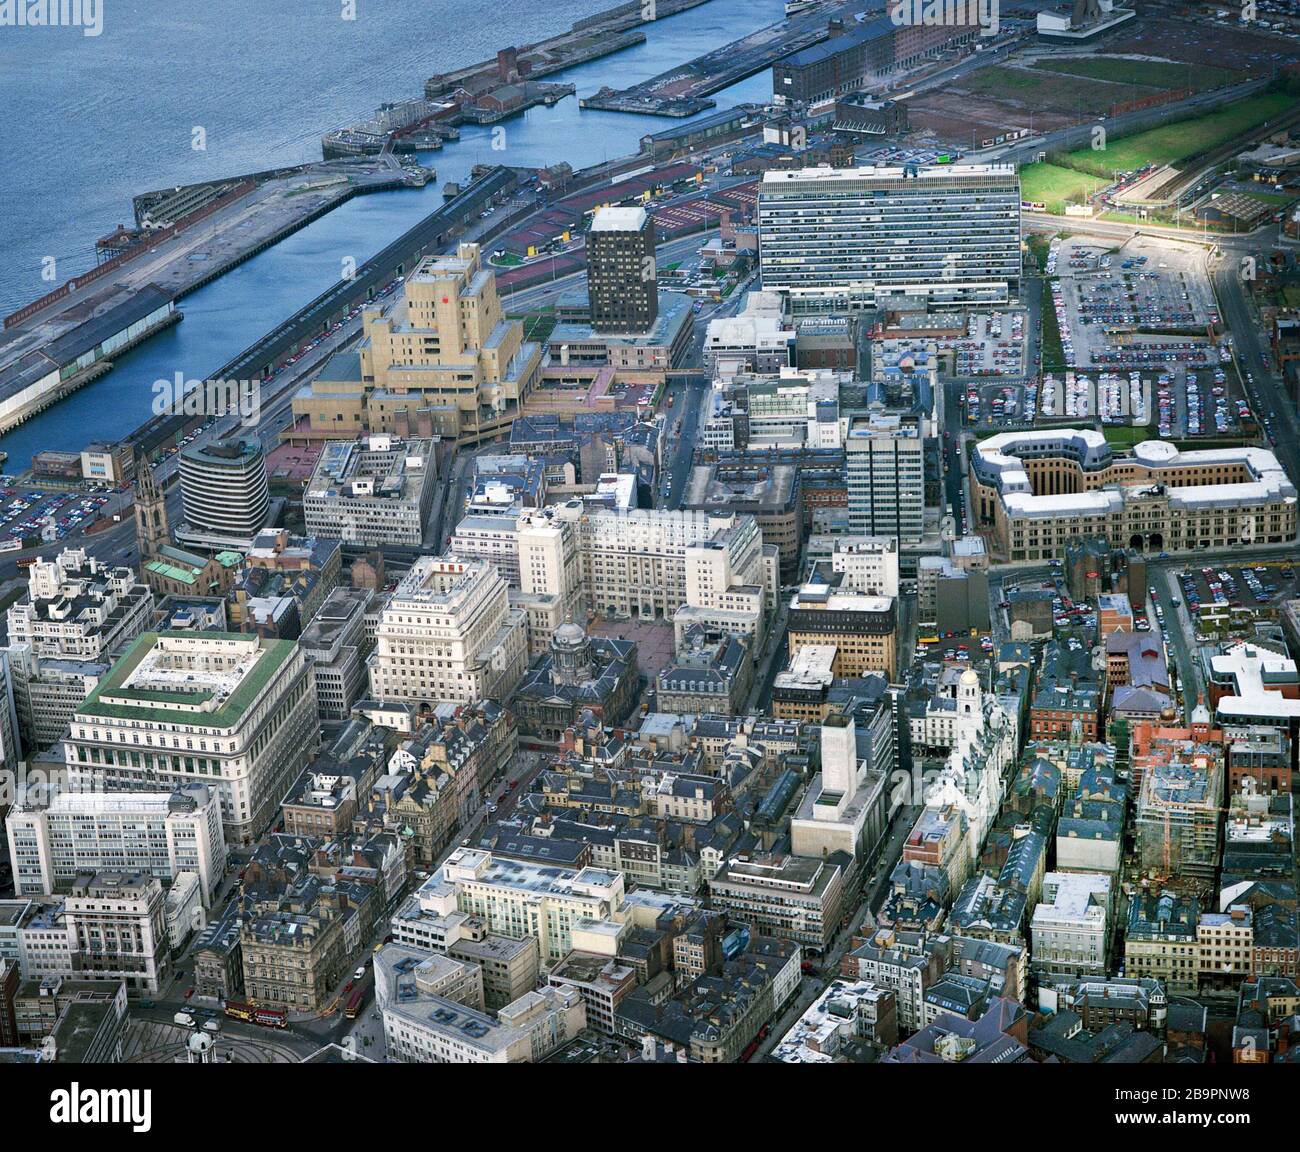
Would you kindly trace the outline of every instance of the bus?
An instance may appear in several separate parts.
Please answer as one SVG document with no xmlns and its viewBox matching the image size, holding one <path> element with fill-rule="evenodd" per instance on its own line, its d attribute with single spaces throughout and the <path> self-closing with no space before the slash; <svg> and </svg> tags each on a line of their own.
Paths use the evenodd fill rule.
<svg viewBox="0 0 1300 1152">
<path fill-rule="evenodd" d="M 279 1008 L 259 1007 L 246 1002 L 236 1001 L 227 1001 L 225 1008 L 226 1015 L 232 1018 L 266 1027 L 287 1028 L 287 1010 Z"/>
<path fill-rule="evenodd" d="M 360 1013 L 364 998 L 364 989 L 359 987 L 353 991 L 346 1004 L 345 1009 L 345 1017 L 348 1019 L 355 1019 Z"/>
</svg>

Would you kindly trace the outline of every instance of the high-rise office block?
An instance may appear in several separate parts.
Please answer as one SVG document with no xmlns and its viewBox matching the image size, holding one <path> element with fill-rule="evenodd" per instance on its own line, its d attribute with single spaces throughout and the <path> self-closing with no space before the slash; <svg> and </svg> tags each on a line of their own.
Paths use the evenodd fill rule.
<svg viewBox="0 0 1300 1152">
<path fill-rule="evenodd" d="M 647 332 L 652 328 L 658 314 L 654 220 L 642 207 L 606 207 L 596 211 L 586 242 L 588 267 L 587 276 L 592 328 L 598 332 Z"/>
<path fill-rule="evenodd" d="M 939 305 L 1004 302 L 1017 290 L 1020 273 L 1020 185 L 1014 165 L 938 165 L 929 167 L 812 168 L 765 172 L 759 199 L 760 254 L 763 288 L 786 292 L 794 311 L 827 311 L 874 307 L 901 297 Z"/>
<path fill-rule="evenodd" d="M 181 492 L 185 521 L 176 531 L 176 539 L 189 546 L 212 549 L 247 549 L 266 522 L 270 500 L 263 452 L 259 440 L 237 438 L 185 448 L 180 455 Z"/>
<path fill-rule="evenodd" d="M 905 416 L 873 413 L 851 417 L 845 443 L 845 454 L 850 529 L 854 534 L 894 537 L 901 542 L 919 542 L 924 532 L 924 472 L 923 443 L 917 419 Z"/>
</svg>

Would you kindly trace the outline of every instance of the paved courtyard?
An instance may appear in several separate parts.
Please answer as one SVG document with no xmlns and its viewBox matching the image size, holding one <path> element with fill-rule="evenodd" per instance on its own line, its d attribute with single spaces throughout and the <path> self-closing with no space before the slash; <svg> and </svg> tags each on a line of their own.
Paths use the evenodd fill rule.
<svg viewBox="0 0 1300 1152">
<path fill-rule="evenodd" d="M 671 622 L 662 620 L 650 621 L 638 619 L 608 620 L 600 616 L 594 616 L 589 627 L 591 635 L 635 641 L 638 647 L 638 666 L 643 675 L 652 680 L 658 672 L 671 663 L 674 653 L 674 630 Z"/>
</svg>

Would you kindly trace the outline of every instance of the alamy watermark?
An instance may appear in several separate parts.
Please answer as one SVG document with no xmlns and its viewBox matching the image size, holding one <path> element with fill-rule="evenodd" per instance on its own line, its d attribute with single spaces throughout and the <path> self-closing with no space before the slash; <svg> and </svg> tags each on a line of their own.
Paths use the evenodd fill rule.
<svg viewBox="0 0 1300 1152">
<path fill-rule="evenodd" d="M 72 772 L 66 765 L 50 762 L 33 765 L 19 760 L 13 768 L 0 768 L 0 809 L 12 807 L 45 808 L 59 795 L 68 793 L 95 794 L 105 790 L 93 774 Z"/>
<path fill-rule="evenodd" d="M 68 1089 L 56 1089 L 51 1092 L 49 1117 L 52 1124 L 82 1124 L 103 1125 L 108 1124 L 128 1126 L 136 1133 L 148 1133 L 152 1126 L 152 1089 L 96 1089 L 84 1087 L 74 1080 Z"/>
<path fill-rule="evenodd" d="M 1000 30 L 999 0 L 892 0 L 889 17 L 895 26 L 932 27 L 977 27 L 980 35 L 986 37 L 996 36 Z"/>
<path fill-rule="evenodd" d="M 102 0 L 0 0 L 0 28 L 32 27 L 80 28 L 85 37 L 98 37 L 103 31 Z"/>
<path fill-rule="evenodd" d="M 183 373 L 177 371 L 171 379 L 161 378 L 154 381 L 152 410 L 155 415 L 207 416 L 212 417 L 238 416 L 245 427 L 254 426 L 259 422 L 261 410 L 261 382 L 257 380 L 201 380 L 187 379 Z"/>
</svg>

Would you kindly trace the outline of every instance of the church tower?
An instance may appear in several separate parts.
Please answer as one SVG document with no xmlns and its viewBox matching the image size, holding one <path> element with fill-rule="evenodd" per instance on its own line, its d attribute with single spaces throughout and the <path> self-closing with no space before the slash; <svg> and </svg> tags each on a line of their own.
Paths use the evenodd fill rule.
<svg viewBox="0 0 1300 1152">
<path fill-rule="evenodd" d="M 147 458 L 139 455 L 136 462 L 135 501 L 136 533 L 140 564 L 158 555 L 162 547 L 170 543 L 170 537 L 165 498 L 155 479 Z"/>
</svg>

